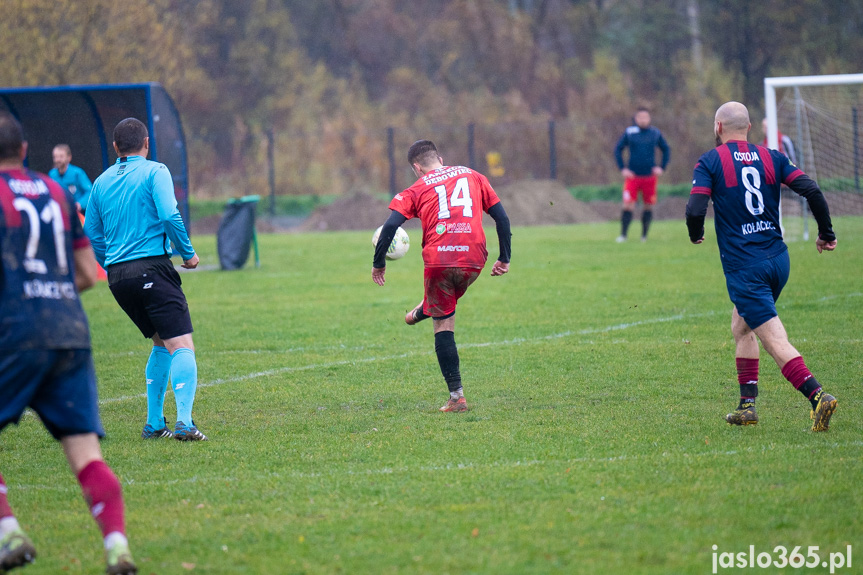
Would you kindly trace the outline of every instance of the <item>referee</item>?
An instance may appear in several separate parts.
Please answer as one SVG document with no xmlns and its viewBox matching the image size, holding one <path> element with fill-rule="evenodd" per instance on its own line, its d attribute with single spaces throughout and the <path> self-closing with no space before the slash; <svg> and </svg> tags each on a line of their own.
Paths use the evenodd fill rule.
<svg viewBox="0 0 863 575">
<path fill-rule="evenodd" d="M 118 157 L 117 162 L 97 178 L 92 189 L 85 221 L 85 231 L 91 242 L 98 261 L 107 271 L 110 288 L 116 300 L 146 338 L 152 339 L 153 345 L 146 367 L 147 399 L 147 421 L 142 432 L 143 439 L 173 438 L 183 441 L 200 441 L 208 439 L 196 427 L 191 417 L 197 384 L 197 367 L 192 336 L 193 329 L 186 299 L 181 287 L 181 280 L 170 259 L 172 242 L 182 257 L 184 268 L 194 269 L 199 263 L 177 207 L 172 177 L 166 165 L 148 160 L 149 138 L 146 126 L 135 118 L 126 118 L 116 126 L 113 133 L 113 145 Z M 169 378 L 173 386 L 177 410 L 177 421 L 173 432 L 169 430 L 163 412 L 164 400 Z"/>
</svg>

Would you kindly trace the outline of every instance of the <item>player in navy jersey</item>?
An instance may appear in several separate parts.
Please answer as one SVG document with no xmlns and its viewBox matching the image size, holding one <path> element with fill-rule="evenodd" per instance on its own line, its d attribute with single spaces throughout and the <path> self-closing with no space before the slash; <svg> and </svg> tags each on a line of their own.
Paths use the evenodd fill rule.
<svg viewBox="0 0 863 575">
<path fill-rule="evenodd" d="M 621 217 L 621 234 L 617 239 L 618 243 L 626 241 L 629 227 L 633 217 L 633 211 L 640 193 L 644 204 L 642 215 L 642 241 L 646 241 L 653 214 L 652 209 L 656 202 L 656 191 L 658 178 L 664 171 L 670 159 L 670 148 L 659 129 L 651 125 L 651 117 L 647 107 L 638 107 L 634 118 L 635 124 L 626 128 L 614 150 L 615 159 L 624 178 L 623 197 L 623 209 Z M 656 165 L 655 150 L 658 146 L 662 153 L 661 165 Z M 623 148 L 629 148 L 629 162 L 624 165 Z"/>
<path fill-rule="evenodd" d="M 818 225 L 817 252 L 834 250 L 837 244 L 826 200 L 815 182 L 790 162 L 783 153 L 747 143 L 750 126 L 748 110 L 739 102 L 727 102 L 716 111 L 714 129 L 718 147 L 702 155 L 695 167 L 692 191 L 686 210 L 686 221 L 691 242 L 701 244 L 704 238 L 704 223 L 709 200 L 713 200 L 717 241 L 730 299 L 734 304 L 732 315 L 732 330 L 736 345 L 736 359 L 740 396 L 738 408 L 726 416 L 728 424 L 749 425 L 759 422 L 754 402 L 757 396 L 759 341 L 776 362 L 785 378 L 811 402 L 812 431 L 826 431 L 838 401 L 825 392 L 806 366 L 800 354 L 790 343 L 784 327 L 777 314 L 775 303 L 788 279 L 790 268 L 788 252 L 781 235 L 779 217 L 780 187 L 783 183 L 805 198 Z"/>
<path fill-rule="evenodd" d="M 26 407 L 32 407 L 53 437 L 61 442 L 69 464 L 80 483 L 86 501 L 103 534 L 109 575 L 136 574 L 125 534 L 124 505 L 119 481 L 103 460 L 98 439 L 104 435 L 98 411 L 95 373 L 91 356 L 88 322 L 77 294 L 96 283 L 96 261 L 76 213 L 72 195 L 47 176 L 23 168 L 27 147 L 20 125 L 10 114 L 0 111 L 0 251 L 2 255 L 0 281 L 0 429 L 19 421 Z M 33 561 L 36 553 L 33 544 L 20 527 L 10 507 L 7 486 L 0 475 L 0 574 Z"/>
<path fill-rule="evenodd" d="M 428 140 L 418 140 L 408 150 L 408 161 L 418 179 L 411 187 L 396 195 L 390 204 L 391 214 L 381 230 L 373 259 L 372 280 L 381 287 L 385 284 L 386 252 L 398 227 L 411 218 L 418 217 L 423 225 L 424 300 L 405 316 L 406 324 L 413 325 L 430 317 L 433 321 L 436 353 L 441 371 L 450 392 L 450 398 L 440 412 L 462 412 L 468 409 L 463 393 L 458 351 L 454 337 L 456 303 L 478 277 L 487 260 L 486 240 L 482 225 L 482 215 L 485 211 L 495 220 L 501 255 L 492 267 L 491 276 L 500 276 L 508 272 L 511 252 L 511 236 L 509 219 L 499 199 L 485 176 L 465 166 L 444 166 L 434 143 Z"/>
</svg>

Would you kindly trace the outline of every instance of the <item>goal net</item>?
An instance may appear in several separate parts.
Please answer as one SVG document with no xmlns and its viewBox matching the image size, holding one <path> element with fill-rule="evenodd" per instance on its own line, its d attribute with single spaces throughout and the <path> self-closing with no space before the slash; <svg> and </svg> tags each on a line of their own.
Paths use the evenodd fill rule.
<svg viewBox="0 0 863 575">
<path fill-rule="evenodd" d="M 863 140 L 860 133 L 863 128 L 863 74 L 765 78 L 766 135 L 769 147 L 783 151 L 804 171 L 818 182 L 827 199 L 832 216 L 863 215 Z M 783 233 L 787 240 L 809 240 L 810 230 L 813 237 L 817 232 L 817 226 L 807 213 L 806 201 L 784 188 L 781 206 Z M 753 127 L 758 126 L 753 117 Z"/>
</svg>

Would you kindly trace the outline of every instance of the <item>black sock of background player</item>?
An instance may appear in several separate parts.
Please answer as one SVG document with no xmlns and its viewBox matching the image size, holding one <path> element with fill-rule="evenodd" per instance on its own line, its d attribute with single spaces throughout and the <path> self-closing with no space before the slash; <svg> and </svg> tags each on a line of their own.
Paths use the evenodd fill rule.
<svg viewBox="0 0 863 575">
<path fill-rule="evenodd" d="M 642 214 L 642 237 L 647 238 L 649 228 L 652 221 L 653 213 L 652 215 L 652 210 L 645 209 Z"/>
<path fill-rule="evenodd" d="M 622 227 L 621 235 L 625 237 L 628 233 L 628 229 L 633 218 L 633 212 L 630 210 L 623 210 L 621 218 L 621 229 Z"/>
<path fill-rule="evenodd" d="M 462 388 L 459 364 L 459 358 L 453 331 L 440 331 L 435 334 L 435 350 L 441 371 L 446 382 L 450 393 L 455 392 Z"/>
</svg>

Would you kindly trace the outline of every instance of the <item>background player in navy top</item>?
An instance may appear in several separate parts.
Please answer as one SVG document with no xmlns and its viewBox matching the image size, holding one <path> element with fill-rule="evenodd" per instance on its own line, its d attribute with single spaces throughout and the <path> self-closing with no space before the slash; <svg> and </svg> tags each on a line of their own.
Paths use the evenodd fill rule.
<svg viewBox="0 0 863 575">
<path fill-rule="evenodd" d="M 69 464 L 79 481 L 85 498 L 103 534 L 109 574 L 136 574 L 125 534 L 123 500 L 119 481 L 103 460 L 98 440 L 104 434 L 98 412 L 95 374 L 90 349 L 89 327 L 77 291 L 92 287 L 96 280 L 96 263 L 88 239 L 84 236 L 71 194 L 47 176 L 23 168 L 27 148 L 19 123 L 8 113 L 0 112 L 0 251 L 2 255 L 0 279 L 0 429 L 19 421 L 26 407 L 32 408 L 55 439 L 61 442 Z M 0 475 L 0 574 L 32 561 L 36 554 L 32 543 L 20 527 L 7 500 L 8 488 Z"/>
<path fill-rule="evenodd" d="M 615 147 L 615 158 L 624 180 L 623 195 L 623 209 L 621 219 L 621 234 L 617 239 L 618 243 L 626 240 L 629 226 L 633 217 L 633 211 L 640 192 L 644 203 L 642 215 L 642 242 L 646 240 L 652 217 L 652 208 L 656 201 L 656 189 L 658 176 L 663 173 L 670 159 L 670 148 L 659 130 L 651 125 L 651 118 L 648 108 L 639 107 L 634 118 L 635 124 L 627 128 Z M 657 146 L 662 152 L 661 165 L 657 165 L 655 159 L 655 150 Z M 625 167 L 623 157 L 623 149 L 629 147 L 629 160 Z"/>
<path fill-rule="evenodd" d="M 728 423 L 738 425 L 755 424 L 759 420 L 754 406 L 757 395 L 759 340 L 781 369 L 782 373 L 812 404 L 813 431 L 826 431 L 837 403 L 834 397 L 824 392 L 805 364 L 800 354 L 790 343 L 784 327 L 777 314 L 775 303 L 788 279 L 790 268 L 787 248 L 782 239 L 779 221 L 780 187 L 783 183 L 807 200 L 820 229 L 816 244 L 818 252 L 835 250 L 836 241 L 827 204 L 821 191 L 815 182 L 790 162 L 783 153 L 747 143 L 750 125 L 747 107 L 737 102 L 727 102 L 716 111 L 714 129 L 718 147 L 702 155 L 695 167 L 692 191 L 686 210 L 686 221 L 691 242 L 701 244 L 704 238 L 704 222 L 709 200 L 713 199 L 717 240 L 730 298 L 735 305 L 732 315 L 732 330 L 736 344 L 736 360 L 741 399 L 737 409 L 725 417 Z"/>
</svg>

